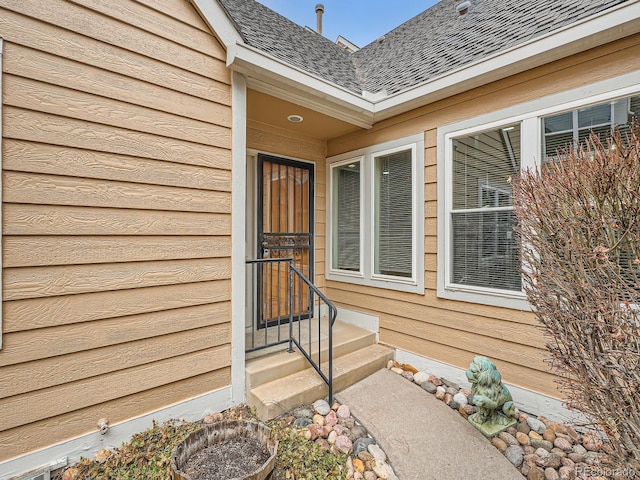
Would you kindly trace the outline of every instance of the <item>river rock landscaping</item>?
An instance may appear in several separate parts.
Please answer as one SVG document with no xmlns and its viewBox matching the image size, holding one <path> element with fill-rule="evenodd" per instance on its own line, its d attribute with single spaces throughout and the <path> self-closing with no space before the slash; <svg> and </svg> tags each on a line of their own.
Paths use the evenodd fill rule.
<svg viewBox="0 0 640 480">
<path fill-rule="evenodd" d="M 310 405 L 301 406 L 269 422 L 273 435 L 279 442 L 276 465 L 269 480 L 338 480 L 399 480 L 393 469 L 392 462 L 363 425 L 354 418 L 348 406 L 335 401 L 331 406 L 323 398 Z M 616 469 L 610 459 L 610 446 L 598 435 L 589 431 L 578 431 L 571 426 L 521 412 L 516 409 L 517 425 L 487 441 L 502 453 L 527 480 L 623 480 L 640 479 L 639 468 Z M 113 451 L 99 451 L 94 461 L 86 459 L 51 478 L 66 480 L 129 479 L 140 478 L 161 480 L 169 478 L 168 466 L 171 452 L 184 436 L 206 424 L 214 423 L 225 419 L 256 419 L 253 413 L 248 407 L 239 407 L 208 415 L 200 422 L 168 422 L 163 425 L 156 424 L 146 432 L 134 436 L 130 442 Z M 436 397 L 465 418 L 476 412 L 470 391 L 444 378 L 419 371 L 410 365 L 391 360 L 386 367 Z"/>
<path fill-rule="evenodd" d="M 572 426 L 548 420 L 543 416 L 536 417 L 520 411 L 516 408 L 517 425 L 489 440 L 528 480 L 628 480 L 640 478 L 640 465 L 623 468 L 616 468 L 611 459 L 611 447 L 602 437 L 591 431 L 578 432 Z M 391 360 L 388 364 L 387 368 L 427 391 L 466 418 L 477 411 L 470 391 L 444 378 L 419 371 L 410 365 Z"/>
</svg>

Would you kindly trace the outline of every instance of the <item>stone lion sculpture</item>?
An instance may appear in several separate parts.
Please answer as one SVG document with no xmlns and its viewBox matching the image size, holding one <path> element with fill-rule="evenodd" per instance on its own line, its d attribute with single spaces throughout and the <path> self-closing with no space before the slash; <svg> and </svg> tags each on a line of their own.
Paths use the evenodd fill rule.
<svg viewBox="0 0 640 480">
<path fill-rule="evenodd" d="M 512 397 L 508 389 L 501 383 L 501 376 L 493 362 L 482 356 L 475 356 L 466 374 L 467 378 L 471 384 L 471 392 L 474 404 L 479 411 L 468 418 L 479 425 L 488 424 L 506 426 L 514 423 L 515 409 Z"/>
</svg>

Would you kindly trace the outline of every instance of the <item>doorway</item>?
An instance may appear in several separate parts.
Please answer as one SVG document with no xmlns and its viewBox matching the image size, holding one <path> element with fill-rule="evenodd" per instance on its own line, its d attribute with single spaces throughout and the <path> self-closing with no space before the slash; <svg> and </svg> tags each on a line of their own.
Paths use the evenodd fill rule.
<svg viewBox="0 0 640 480">
<path fill-rule="evenodd" d="M 314 223 L 314 173 L 312 164 L 290 160 L 259 153 L 257 164 L 257 258 L 275 260 L 260 266 L 256 292 L 257 296 L 256 303 L 259 328 L 288 322 L 290 318 L 297 320 L 308 318 L 312 311 L 311 299 L 307 288 L 301 288 L 289 281 L 289 270 L 286 263 L 276 261 L 280 259 L 291 259 L 292 263 L 304 276 L 313 281 Z"/>
</svg>

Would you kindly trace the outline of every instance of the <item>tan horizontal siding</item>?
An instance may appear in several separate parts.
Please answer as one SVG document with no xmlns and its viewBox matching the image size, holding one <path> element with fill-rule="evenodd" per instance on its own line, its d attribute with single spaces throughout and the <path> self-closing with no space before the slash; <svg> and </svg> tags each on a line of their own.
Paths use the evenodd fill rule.
<svg viewBox="0 0 640 480">
<path fill-rule="evenodd" d="M 196 396 L 224 387 L 230 383 L 230 367 L 225 367 L 218 370 L 193 377 L 182 381 L 140 392 L 72 412 L 56 416 L 2 432 L 3 444 L 3 455 L 9 458 L 50 445 L 52 432 L 56 432 L 61 438 L 69 438 L 76 436 L 78 432 L 87 433 L 95 431 L 98 419 L 103 418 L 109 419 L 111 424 L 116 424 L 131 418 L 163 407 L 169 404 L 178 402 L 185 398 Z M 75 392 L 71 392 L 72 396 L 81 395 L 83 389 L 79 387 Z"/>
<path fill-rule="evenodd" d="M 17 267 L 125 262 L 136 262 L 158 260 L 179 260 L 183 259 L 229 257 L 231 249 L 230 239 L 226 236 L 190 236 L 178 239 L 171 236 L 140 236 L 119 237 L 105 236 L 5 236 L 3 241 L 4 255 L 3 267 Z"/>
<path fill-rule="evenodd" d="M 158 336 L 164 336 L 223 323 L 228 327 L 228 320 L 230 313 L 230 302 L 195 305 L 173 310 L 165 310 L 97 320 L 90 323 L 75 323 L 31 330 L 26 330 L 5 334 L 5 340 L 9 346 L 7 354 L 3 356 L 0 365 L 5 366 L 12 365 L 16 368 L 22 368 L 21 362 L 30 362 L 25 365 L 45 366 L 45 362 L 35 362 L 33 361 L 46 359 L 47 364 L 55 366 L 59 358 L 72 354 L 114 345 L 120 345 L 152 338 Z M 91 328 L 91 336 L 87 335 L 87 327 Z"/>
<path fill-rule="evenodd" d="M 231 191 L 231 174 L 230 170 L 167 162 L 159 162 L 155 160 L 71 147 L 8 139 L 3 142 L 4 154 L 3 171 L 16 171 L 117 181 L 218 191 Z"/>
<path fill-rule="evenodd" d="M 231 341 L 231 89 L 224 49 L 187 0 L 152 2 L 129 0 L 6 0 L 0 8 L 0 37 L 4 38 L 3 67 L 3 345 L 0 354 L 0 433 L 3 445 L 0 461 L 95 430 L 97 418 L 107 417 L 112 424 L 230 385 Z"/>
<path fill-rule="evenodd" d="M 156 336 L 146 339 L 108 346 L 96 343 L 89 349 L 62 356 L 6 367 L 0 380 L 0 396 L 4 398 L 82 380 L 100 375 L 106 375 L 127 368 L 156 362 L 167 359 L 169 353 L 171 358 L 230 342 L 230 326 L 228 321 L 221 325 L 209 325 L 213 322 L 209 319 L 206 326 L 197 329 L 180 331 L 168 336 Z M 101 325 L 96 325 L 94 330 L 96 334 Z M 51 331 L 51 336 L 62 332 Z M 129 325 L 124 324 L 123 328 L 129 329 Z M 71 340 L 64 336 L 66 342 Z"/>
<path fill-rule="evenodd" d="M 495 360 L 507 382 L 553 396 L 559 396 L 548 364 L 543 361 L 546 355 L 545 341 L 533 315 L 527 312 L 441 299 L 436 296 L 438 259 L 437 238 L 438 189 L 437 180 L 437 127 L 545 96 L 640 69 L 640 57 L 635 53 L 640 45 L 640 35 L 635 35 L 572 57 L 552 63 L 417 109 L 382 122 L 369 131 L 346 135 L 328 143 L 328 156 L 335 155 L 421 131 L 425 133 L 425 223 L 425 273 L 425 293 L 421 295 L 377 289 L 338 282 L 327 282 L 327 295 L 344 307 L 380 316 L 382 342 L 448 364 L 467 369 L 475 354 L 485 355 Z"/>
<path fill-rule="evenodd" d="M 193 212 L 181 212 L 103 208 L 62 206 L 50 205 L 5 204 L 5 235 L 179 235 L 230 235 L 231 215 Z"/>
<path fill-rule="evenodd" d="M 0 24 L 6 44 L 10 42 L 37 50 L 43 50 L 55 55 L 73 60 L 111 72 L 117 72 L 130 78 L 182 92 L 215 102 L 230 104 L 231 92 L 224 84 L 230 84 L 230 77 L 228 73 L 224 77 L 214 81 L 191 71 L 188 67 L 183 69 L 129 50 L 108 44 L 69 30 L 61 29 L 47 23 L 46 19 L 42 21 L 26 17 L 0 7 Z"/>
</svg>

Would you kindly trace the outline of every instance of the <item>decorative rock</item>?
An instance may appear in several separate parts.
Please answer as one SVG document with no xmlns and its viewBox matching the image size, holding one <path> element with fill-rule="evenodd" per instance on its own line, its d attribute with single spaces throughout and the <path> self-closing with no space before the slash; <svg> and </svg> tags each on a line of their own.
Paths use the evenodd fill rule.
<svg viewBox="0 0 640 480">
<path fill-rule="evenodd" d="M 387 369 L 390 369 L 394 367 L 394 359 L 393 361 L 392 359 L 387 362 Z"/>
<path fill-rule="evenodd" d="M 422 388 L 429 393 L 434 394 L 437 390 L 437 386 L 433 383 L 429 381 L 428 381 L 421 383 L 421 388 Z"/>
<path fill-rule="evenodd" d="M 343 426 L 339 424 L 333 426 L 333 431 L 334 431 L 339 435 L 345 433 L 346 427 Z"/>
<path fill-rule="evenodd" d="M 365 471 L 364 474 L 364 480 L 377 480 L 378 477 L 377 476 L 373 471 Z"/>
<path fill-rule="evenodd" d="M 491 439 L 491 444 L 495 447 L 502 453 L 503 453 L 507 450 L 508 446 L 506 442 L 499 438 L 495 437 Z"/>
<path fill-rule="evenodd" d="M 559 448 L 566 452 L 571 452 L 572 450 L 572 444 L 568 441 L 566 439 L 558 437 L 554 442 L 553 441 L 555 447 Z"/>
<path fill-rule="evenodd" d="M 464 393 L 460 392 L 455 394 L 454 395 L 453 400 L 460 406 L 466 405 L 468 402 L 467 397 Z"/>
<path fill-rule="evenodd" d="M 353 480 L 363 480 L 363 474 L 359 472 L 354 472 L 353 475 Z"/>
<path fill-rule="evenodd" d="M 511 435 L 515 437 L 517 432 L 517 429 L 513 426 L 509 426 L 506 431 Z"/>
<path fill-rule="evenodd" d="M 311 440 L 314 440 L 323 434 L 323 430 L 322 426 L 314 423 L 311 424 L 307 426 L 307 431 L 310 433 L 310 437 L 307 437 Z"/>
<path fill-rule="evenodd" d="M 552 451 L 553 445 L 552 443 L 545 440 L 533 439 L 532 437 L 531 442 L 531 444 L 534 448 L 539 449 L 537 448 L 542 448 L 548 452 Z"/>
<path fill-rule="evenodd" d="M 453 409 L 456 410 L 460 407 L 458 403 L 452 398 L 448 405 Z"/>
<path fill-rule="evenodd" d="M 558 472 L 560 477 L 564 480 L 575 480 L 576 476 L 576 471 L 574 467 L 566 466 L 561 466 Z"/>
<path fill-rule="evenodd" d="M 348 454 L 352 449 L 353 445 L 351 441 L 347 436 L 343 435 L 339 435 L 336 439 L 334 445 L 338 450 L 345 454 Z"/>
<path fill-rule="evenodd" d="M 534 431 L 541 435 L 543 434 L 546 429 L 546 427 L 544 423 L 537 419 L 532 417 L 528 417 L 527 422 L 528 426 Z"/>
<path fill-rule="evenodd" d="M 390 370 L 395 373 L 400 375 L 401 373 L 402 375 L 403 371 L 401 368 L 397 367 L 392 367 Z"/>
<path fill-rule="evenodd" d="M 543 438 L 541 435 L 536 432 L 532 430 L 529 433 L 530 438 L 538 440 L 542 440 Z"/>
<path fill-rule="evenodd" d="M 548 441 L 552 443 L 554 443 L 557 437 L 555 432 L 553 428 L 547 428 L 543 434 L 542 437 L 543 439 Z"/>
<path fill-rule="evenodd" d="M 351 430 L 348 436 L 353 441 L 354 441 L 360 438 L 364 438 L 368 436 L 368 434 L 367 429 L 360 425 L 355 425 Z"/>
<path fill-rule="evenodd" d="M 324 425 L 322 435 L 325 439 L 333 430 L 334 429 L 330 426 Z"/>
<path fill-rule="evenodd" d="M 536 461 L 537 465 L 545 469 L 550 467 L 554 469 L 558 468 L 562 465 L 562 461 L 561 457 L 554 453 L 550 453 L 549 455 L 539 458 L 537 462 Z"/>
<path fill-rule="evenodd" d="M 438 400 L 444 400 L 446 395 L 445 390 L 443 387 L 438 387 L 436 391 L 435 395 Z"/>
<path fill-rule="evenodd" d="M 497 436 L 502 440 L 509 446 L 519 446 L 519 443 L 517 439 L 508 433 L 506 432 L 502 432 Z"/>
<path fill-rule="evenodd" d="M 458 393 L 458 389 L 456 389 L 452 387 L 446 387 L 446 393 L 452 395 L 452 397 Z"/>
<path fill-rule="evenodd" d="M 402 377 L 412 382 L 414 377 L 413 373 L 411 371 L 403 370 L 401 374 Z"/>
<path fill-rule="evenodd" d="M 364 461 L 363 463 L 362 460 L 361 460 L 357 458 L 355 460 L 354 458 L 352 464 L 353 462 L 354 471 L 361 472 L 359 473 L 364 473 L 365 469 Z"/>
<path fill-rule="evenodd" d="M 332 427 L 337 424 L 338 420 L 335 410 L 331 410 L 328 415 L 324 418 L 324 425 Z"/>
<path fill-rule="evenodd" d="M 422 385 L 422 383 L 429 381 L 428 380 L 429 376 L 427 373 L 423 372 L 418 372 L 414 374 L 413 380 L 415 384 Z"/>
<path fill-rule="evenodd" d="M 378 477 L 387 480 L 397 478 L 394 473 L 390 465 L 385 462 L 377 462 L 377 460 L 373 468 L 373 470 Z"/>
<path fill-rule="evenodd" d="M 362 453 L 368 453 L 368 446 L 375 444 L 375 440 L 372 438 L 361 438 L 353 442 L 353 450 L 354 454 L 359 456 Z"/>
<path fill-rule="evenodd" d="M 544 470 L 539 467 L 535 467 L 533 468 L 532 468 L 527 476 L 527 480 L 544 480 Z"/>
<path fill-rule="evenodd" d="M 300 407 L 293 411 L 293 413 L 294 417 L 298 419 L 301 418 L 307 418 L 311 419 L 313 417 L 314 413 L 310 408 L 304 407 Z"/>
<path fill-rule="evenodd" d="M 321 399 L 314 402 L 313 407 L 316 413 L 317 413 L 324 416 L 328 414 L 331 409 L 330 406 L 327 401 Z"/>
<path fill-rule="evenodd" d="M 334 445 L 337 437 L 338 437 L 338 433 L 337 432 L 332 430 L 328 435 L 327 438 L 328 443 L 333 445 L 333 443 Z"/>
<path fill-rule="evenodd" d="M 521 466 L 523 462 L 524 456 L 523 452 L 521 448 L 517 446 L 510 446 L 504 453 L 505 457 L 517 468 Z"/>
<path fill-rule="evenodd" d="M 471 405 L 468 404 L 466 405 L 461 406 L 461 409 L 463 409 L 467 415 L 471 415 L 475 413 L 477 411 L 475 407 Z"/>
<path fill-rule="evenodd" d="M 387 457 L 385 453 L 378 445 L 374 444 L 368 446 L 368 452 L 373 456 L 377 463 L 378 462 L 385 462 L 387 461 Z"/>
<path fill-rule="evenodd" d="M 565 433 L 569 435 L 575 443 L 579 441 L 581 436 L 570 426 L 564 426 L 565 431 L 559 433 Z"/>
<path fill-rule="evenodd" d="M 442 386 L 443 384 L 441 380 L 437 377 L 433 375 L 430 375 L 428 379 L 428 381 L 436 385 L 437 386 Z"/>
<path fill-rule="evenodd" d="M 444 401 L 446 405 L 450 405 L 450 404 L 453 400 L 453 395 L 447 392 L 448 393 L 445 393 Z"/>
<path fill-rule="evenodd" d="M 521 432 L 517 432 L 516 434 L 516 438 L 521 445 L 526 446 L 530 445 L 530 440 L 529 436 Z"/>
<path fill-rule="evenodd" d="M 560 448 L 556 447 L 554 447 L 551 451 L 550 453 L 553 453 L 557 455 L 562 458 L 568 457 L 567 456 L 567 452 L 566 452 Z"/>
<path fill-rule="evenodd" d="M 412 372 L 410 373 L 414 374 L 418 373 L 418 371 L 415 367 L 410 364 L 403 364 L 399 367 L 401 368 L 405 371 Z"/>
<path fill-rule="evenodd" d="M 341 418 L 338 420 L 339 424 L 348 429 L 354 428 L 355 424 L 355 419 L 351 417 L 343 419 Z"/>
<path fill-rule="evenodd" d="M 339 418 L 347 418 L 351 416 L 350 408 L 346 405 L 342 405 L 337 409 L 336 413 Z"/>
<path fill-rule="evenodd" d="M 456 392 L 461 389 L 457 383 L 448 380 L 442 377 L 440 379 L 443 385 L 447 386 L 446 387 L 455 389 Z"/>
<path fill-rule="evenodd" d="M 594 465 L 598 463 L 599 461 L 598 452 L 588 451 L 585 457 L 585 458 L 584 462 L 588 464 L 589 465 Z"/>
<path fill-rule="evenodd" d="M 313 423 L 311 419 L 309 418 L 304 417 L 302 418 L 298 418 L 294 421 L 294 425 L 298 427 L 304 428 Z"/>
<path fill-rule="evenodd" d="M 526 434 L 524 435 L 529 435 L 529 434 L 531 430 L 527 423 L 525 423 L 519 422 L 516 427 L 517 431 Z"/>
<path fill-rule="evenodd" d="M 601 439 L 592 434 L 588 433 L 584 435 L 582 444 L 586 450 L 594 452 L 599 451 L 602 447 L 602 443 Z"/>
<path fill-rule="evenodd" d="M 325 419 L 321 414 L 317 414 L 313 416 L 312 423 L 319 425 L 324 425 Z"/>
<path fill-rule="evenodd" d="M 559 478 L 558 472 L 554 469 L 549 467 L 545 469 L 544 473 L 545 477 L 545 480 L 558 480 Z"/>
</svg>

